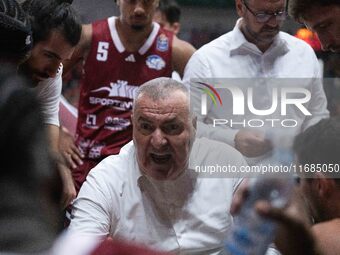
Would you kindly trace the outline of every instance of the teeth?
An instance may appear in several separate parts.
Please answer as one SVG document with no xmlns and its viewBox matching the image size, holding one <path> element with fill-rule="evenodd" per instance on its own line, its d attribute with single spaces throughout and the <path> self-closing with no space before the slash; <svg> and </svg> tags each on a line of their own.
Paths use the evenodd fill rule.
<svg viewBox="0 0 340 255">
<path fill-rule="evenodd" d="M 171 155 L 169 154 L 157 154 L 151 153 L 151 156 L 153 160 L 157 163 L 164 163 L 168 161 L 171 157 Z"/>
</svg>

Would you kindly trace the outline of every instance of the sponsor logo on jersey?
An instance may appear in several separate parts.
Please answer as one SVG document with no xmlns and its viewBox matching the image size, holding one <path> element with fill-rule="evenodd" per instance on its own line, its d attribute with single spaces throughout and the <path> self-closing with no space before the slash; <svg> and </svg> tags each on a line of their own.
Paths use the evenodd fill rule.
<svg viewBox="0 0 340 255">
<path fill-rule="evenodd" d="M 116 117 L 108 116 L 105 119 L 105 124 L 104 128 L 113 131 L 120 131 L 125 129 L 131 125 L 131 121 L 128 119 Z"/>
<path fill-rule="evenodd" d="M 84 126 L 91 129 L 98 129 L 97 122 L 97 116 L 93 114 L 87 114 L 86 119 L 86 124 L 82 126 Z"/>
<path fill-rule="evenodd" d="M 110 106 L 118 110 L 124 111 L 132 109 L 133 103 L 132 101 L 124 101 L 112 99 L 107 98 L 89 97 L 89 103 L 93 105 L 95 105 Z"/>
<path fill-rule="evenodd" d="M 110 86 L 104 86 L 100 88 L 91 91 L 92 93 L 96 93 L 104 91 L 108 92 L 108 95 L 105 97 L 101 97 L 89 96 L 89 104 L 95 105 L 110 106 L 118 110 L 124 111 L 132 109 L 132 101 L 136 94 L 138 87 L 139 86 L 129 85 L 127 81 L 118 80 L 116 83 L 112 82 L 111 81 Z M 123 100 L 118 99 L 117 97 L 123 98 Z M 114 99 L 109 97 L 116 97 Z"/>
<path fill-rule="evenodd" d="M 96 159 L 101 157 L 102 156 L 101 154 L 102 150 L 106 145 L 105 143 L 101 142 L 96 142 L 98 141 L 83 138 L 79 138 L 78 144 L 78 148 L 82 153 L 83 154 L 88 156 L 88 158 Z"/>
<path fill-rule="evenodd" d="M 88 157 L 92 159 L 96 159 L 101 157 L 101 152 L 102 150 L 105 146 L 105 144 L 101 145 L 103 144 L 95 144 L 97 145 L 93 145 L 93 147 L 89 149 Z"/>
<path fill-rule="evenodd" d="M 168 51 L 169 47 L 169 41 L 166 35 L 162 34 L 157 38 L 157 42 L 156 46 L 157 50 L 161 51 L 162 52 Z"/>
<path fill-rule="evenodd" d="M 165 67 L 166 63 L 165 62 L 160 56 L 156 55 L 151 55 L 147 57 L 146 62 L 147 65 L 150 69 L 161 70 Z"/>
<path fill-rule="evenodd" d="M 104 86 L 100 88 L 90 91 L 92 92 L 96 92 L 105 91 L 109 92 L 108 97 L 121 97 L 130 99 L 134 99 L 135 96 L 138 88 L 138 86 L 130 85 L 129 86 L 127 81 L 119 80 L 116 83 L 112 82 L 111 81 L 110 86 Z"/>
<path fill-rule="evenodd" d="M 126 59 L 125 57 L 125 61 L 128 62 L 136 62 L 135 58 L 133 54 L 130 54 Z"/>
</svg>

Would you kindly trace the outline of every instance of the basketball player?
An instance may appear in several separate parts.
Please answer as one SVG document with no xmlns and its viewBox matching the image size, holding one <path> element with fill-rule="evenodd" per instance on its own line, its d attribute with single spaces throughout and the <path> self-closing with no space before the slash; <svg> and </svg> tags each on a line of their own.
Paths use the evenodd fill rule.
<svg viewBox="0 0 340 255">
<path fill-rule="evenodd" d="M 72 172 L 78 190 L 91 169 L 106 156 L 119 153 L 121 147 L 130 141 L 132 137 L 132 129 L 131 118 L 132 102 L 137 89 L 142 83 L 157 77 L 170 76 L 174 69 L 182 76 L 187 62 L 195 50 L 190 44 L 177 38 L 172 32 L 165 30 L 152 20 L 160 0 L 116 0 L 120 10 L 120 17 L 112 17 L 83 26 L 82 36 L 74 55 L 69 63 L 65 63 L 65 68 L 81 60 L 84 61 L 84 74 L 80 82 L 80 97 L 78 111 L 78 120 L 76 134 L 76 144 L 79 149 L 65 148 L 64 154 L 70 165 L 80 163 L 79 158 L 83 156 L 81 164 Z"/>
</svg>

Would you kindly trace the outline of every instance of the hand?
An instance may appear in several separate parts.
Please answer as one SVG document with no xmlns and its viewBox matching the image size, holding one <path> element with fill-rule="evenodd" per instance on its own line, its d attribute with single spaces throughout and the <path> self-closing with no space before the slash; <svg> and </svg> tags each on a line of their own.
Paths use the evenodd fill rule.
<svg viewBox="0 0 340 255">
<path fill-rule="evenodd" d="M 267 201 L 258 201 L 255 205 L 255 210 L 262 216 L 273 220 L 279 223 L 279 227 L 277 232 L 275 244 L 282 254 L 283 255 L 296 255 L 300 254 L 309 255 L 315 255 L 320 254 L 316 252 L 314 240 L 308 225 L 309 223 L 309 214 L 305 206 L 305 202 L 296 188 L 293 193 L 293 197 L 288 207 L 284 209 L 273 208 Z M 244 179 L 236 191 L 233 198 L 230 211 L 233 216 L 239 213 L 242 206 L 249 195 L 251 183 L 249 179 Z"/>
<path fill-rule="evenodd" d="M 242 206 L 249 195 L 249 190 L 250 184 L 248 179 L 243 179 L 243 180 L 239 186 L 238 187 L 233 196 L 232 202 L 230 210 L 230 212 L 233 216 L 234 215 L 238 214 Z"/>
<path fill-rule="evenodd" d="M 260 156 L 264 154 L 272 149 L 272 145 L 270 141 L 270 140 L 264 138 L 264 137 L 263 133 L 246 130 L 241 130 L 236 134 L 235 139 L 235 148 L 239 151 L 245 156 L 250 157 L 256 157 Z"/>
<path fill-rule="evenodd" d="M 321 254 L 316 251 L 316 244 L 309 226 L 306 222 L 305 214 L 305 210 L 297 197 L 296 198 L 297 194 L 295 194 L 294 200 L 288 207 L 284 209 L 280 209 L 272 207 L 267 201 L 259 201 L 255 204 L 255 208 L 258 213 L 262 216 L 270 219 L 277 222 L 279 226 L 276 234 L 275 243 L 282 255 L 298 255 L 302 254 L 307 255 L 314 255 Z"/>
<path fill-rule="evenodd" d="M 63 127 L 60 131 L 59 140 L 59 150 L 62 155 L 64 158 L 68 166 L 73 169 L 78 167 L 77 166 L 84 164 L 83 163 L 82 158 L 84 158 L 84 156 L 80 151 L 75 144 L 73 136 L 64 128 Z"/>
<path fill-rule="evenodd" d="M 58 165 L 59 172 L 61 177 L 63 186 L 63 190 L 61 204 L 62 208 L 65 209 L 76 197 L 76 191 L 74 183 L 72 177 L 70 169 L 67 168 L 64 164 L 59 162 Z"/>
</svg>

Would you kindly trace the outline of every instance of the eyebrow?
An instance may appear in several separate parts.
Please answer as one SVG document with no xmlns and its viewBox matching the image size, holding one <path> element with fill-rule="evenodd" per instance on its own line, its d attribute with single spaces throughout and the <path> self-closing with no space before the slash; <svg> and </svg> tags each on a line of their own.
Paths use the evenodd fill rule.
<svg viewBox="0 0 340 255">
<path fill-rule="evenodd" d="M 179 121 L 177 117 L 178 116 L 174 117 L 170 119 L 165 121 L 164 123 L 167 124 L 175 121 L 181 123 L 183 122 L 181 121 Z M 136 120 L 139 121 L 144 121 L 150 123 L 152 123 L 152 121 L 142 116 L 141 116 Z"/>
<path fill-rule="evenodd" d="M 57 54 L 49 50 L 44 49 L 45 52 L 51 55 L 59 60 L 61 60 L 61 57 Z"/>
<path fill-rule="evenodd" d="M 138 121 L 143 121 L 151 123 L 152 122 L 148 119 L 144 117 L 140 116 L 137 120 Z"/>
</svg>

